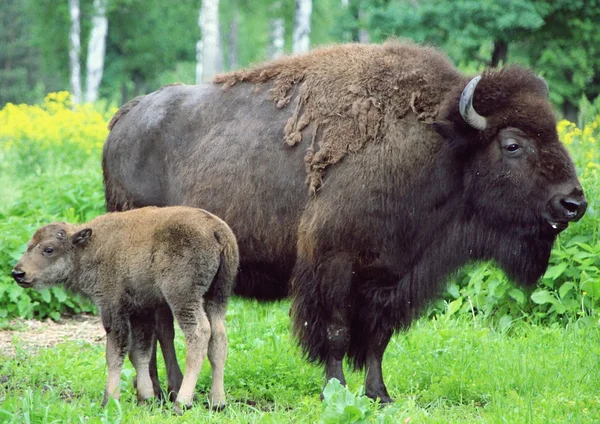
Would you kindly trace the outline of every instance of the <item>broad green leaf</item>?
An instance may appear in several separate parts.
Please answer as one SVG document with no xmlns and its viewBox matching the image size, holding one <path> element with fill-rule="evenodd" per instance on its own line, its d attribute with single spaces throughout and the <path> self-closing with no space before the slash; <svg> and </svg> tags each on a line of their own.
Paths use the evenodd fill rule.
<svg viewBox="0 0 600 424">
<path fill-rule="evenodd" d="M 547 303 L 556 304 L 557 302 L 556 298 L 548 291 L 546 290 L 539 290 L 535 292 L 531 295 L 531 300 L 537 304 L 545 304 Z"/>
<path fill-rule="evenodd" d="M 567 266 L 568 266 L 566 262 L 561 262 L 561 263 L 549 267 L 546 272 L 543 278 L 546 279 L 554 280 L 560 276 L 567 268 Z"/>
<path fill-rule="evenodd" d="M 516 288 L 512 288 L 512 289 L 508 291 L 509 296 L 514 299 L 520 304 L 524 304 L 526 300 L 526 296 L 522 290 Z"/>
<path fill-rule="evenodd" d="M 561 299 L 565 298 L 566 295 L 574 288 L 574 284 L 571 282 L 564 282 L 559 289 L 559 295 Z"/>
<path fill-rule="evenodd" d="M 459 298 L 449 303 L 448 306 L 447 310 L 446 315 L 450 316 L 454 314 L 459 310 L 462 305 L 463 301 L 463 297 L 459 297 Z"/>
</svg>

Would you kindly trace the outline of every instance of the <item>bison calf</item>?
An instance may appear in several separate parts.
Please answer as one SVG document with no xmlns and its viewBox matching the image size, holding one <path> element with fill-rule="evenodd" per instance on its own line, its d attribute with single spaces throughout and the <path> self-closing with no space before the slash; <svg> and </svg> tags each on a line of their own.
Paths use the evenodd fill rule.
<svg viewBox="0 0 600 424">
<path fill-rule="evenodd" d="M 176 400 L 176 410 L 191 406 L 194 390 L 204 357 L 208 354 L 212 369 L 212 383 L 209 400 L 213 409 L 225 406 L 223 376 L 227 345 L 224 319 L 227 300 L 231 292 L 239 263 L 238 247 L 234 234 L 224 221 L 204 210 L 186 207 L 148 208 L 99 216 L 87 224 L 52 223 L 36 231 L 24 254 L 11 273 L 20 286 L 39 289 L 62 283 L 70 290 L 89 296 L 100 308 L 102 321 L 107 334 L 106 355 L 108 370 L 108 378 L 103 405 L 109 397 L 120 398 L 120 375 L 124 358 L 127 352 L 137 372 L 137 397 L 140 402 L 152 397 L 154 393 L 149 371 L 155 324 L 155 309 L 168 305 L 179 324 L 185 337 L 187 352 L 185 373 Z"/>
</svg>

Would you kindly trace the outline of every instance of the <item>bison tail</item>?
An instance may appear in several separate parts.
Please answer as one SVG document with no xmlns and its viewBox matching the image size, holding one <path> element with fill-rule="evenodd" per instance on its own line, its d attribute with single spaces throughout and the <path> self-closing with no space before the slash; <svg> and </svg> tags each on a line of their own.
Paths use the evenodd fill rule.
<svg viewBox="0 0 600 424">
<path fill-rule="evenodd" d="M 326 343 L 327 337 L 327 321 L 326 317 L 321 316 L 324 312 L 323 302 L 318 291 L 318 286 L 315 284 L 316 278 L 313 265 L 298 258 L 294 271 L 291 284 L 291 295 L 292 299 L 291 312 L 293 323 L 293 332 L 307 359 L 312 362 L 322 363 L 326 360 L 328 352 L 328 347 Z"/>
<path fill-rule="evenodd" d="M 103 159 L 104 180 L 105 196 L 105 206 L 107 212 L 116 212 L 130 210 L 135 208 L 133 202 L 129 197 L 127 191 L 117 184 L 115 184 L 107 174 L 107 169 L 104 163 L 106 159 Z"/>
</svg>

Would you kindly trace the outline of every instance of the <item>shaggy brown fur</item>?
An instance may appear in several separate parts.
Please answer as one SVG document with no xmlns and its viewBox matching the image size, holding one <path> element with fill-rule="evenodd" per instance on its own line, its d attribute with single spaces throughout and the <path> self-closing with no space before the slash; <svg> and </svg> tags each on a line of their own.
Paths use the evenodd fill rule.
<svg viewBox="0 0 600 424">
<path fill-rule="evenodd" d="M 195 386 L 203 359 L 207 354 L 212 366 L 212 384 L 209 400 L 214 409 L 225 407 L 223 372 L 227 345 L 224 322 L 226 304 L 236 276 L 239 259 L 235 237 L 225 222 L 203 210 L 185 207 L 156 208 L 150 207 L 132 211 L 102 215 L 86 224 L 52 223 L 36 231 L 23 257 L 14 268 L 13 276 L 21 286 L 39 289 L 63 282 L 66 288 L 90 297 L 99 306 L 107 338 L 108 379 L 103 405 L 110 397 L 119 398 L 120 376 L 124 356 L 128 353 L 137 373 L 138 402 L 145 401 L 156 392 L 149 370 L 155 327 L 155 310 L 171 309 L 184 334 L 188 353 L 185 373 L 177 394 L 176 411 L 181 413 L 181 406 L 191 406 Z M 173 321 L 165 323 L 172 332 Z M 159 333 L 164 332 L 158 322 Z"/>
<path fill-rule="evenodd" d="M 103 164 L 107 209 L 116 210 L 147 205 L 196 204 L 220 216 L 231 225 L 240 246 L 241 268 L 235 290 L 238 294 L 267 300 L 291 294 L 294 332 L 308 358 L 325 364 L 325 376 L 345 382 L 342 361 L 347 356 L 357 368 L 366 368 L 365 391 L 368 396 L 391 402 L 382 378 L 382 356 L 393 332 L 406 328 L 438 292 L 449 274 L 472 261 L 493 260 L 514 280 L 525 285 L 534 284 L 545 271 L 556 234 L 585 212 L 586 202 L 573 165 L 557 134 L 544 82 L 530 71 L 517 67 L 485 71 L 470 100 L 486 125 L 482 131 L 467 124 L 459 112 L 459 100 L 470 79 L 458 72 L 438 50 L 393 41 L 384 45 L 341 45 L 271 62 L 253 69 L 219 76 L 212 85 L 172 87 L 147 95 L 115 124 L 104 147 Z"/>
<path fill-rule="evenodd" d="M 310 193 L 314 194 L 321 185 L 324 173 L 329 165 L 337 163 L 349 152 L 357 152 L 368 142 L 380 142 L 386 133 L 386 121 L 402 119 L 410 110 L 421 122 L 432 123 L 438 115 L 440 106 L 447 94 L 442 88 L 449 84 L 461 85 L 464 77 L 460 76 L 447 58 L 434 48 L 426 48 L 393 40 L 381 45 L 350 44 L 341 48 L 337 46 L 314 50 L 310 54 L 282 58 L 253 68 L 216 76 L 214 80 L 226 89 L 240 82 L 259 83 L 273 82 L 269 92 L 270 98 L 278 108 L 284 108 L 293 100 L 293 113 L 285 125 L 284 142 L 291 147 L 301 142 L 303 129 L 312 124 L 312 134 L 305 158 Z"/>
</svg>

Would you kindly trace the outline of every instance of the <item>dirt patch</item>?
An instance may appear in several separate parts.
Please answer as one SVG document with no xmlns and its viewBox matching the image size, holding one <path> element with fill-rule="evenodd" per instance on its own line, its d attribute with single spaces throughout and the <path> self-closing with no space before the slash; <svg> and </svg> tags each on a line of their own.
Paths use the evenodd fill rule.
<svg viewBox="0 0 600 424">
<path fill-rule="evenodd" d="M 0 357 L 15 357 L 15 344 L 23 348 L 30 354 L 36 354 L 40 349 L 51 347 L 69 340 L 81 340 L 93 343 L 104 343 L 105 333 L 99 317 L 88 315 L 80 315 L 72 317 L 64 317 L 58 323 L 51 320 L 41 321 L 35 320 L 15 319 L 9 322 L 8 329 L 0 330 Z"/>
</svg>

